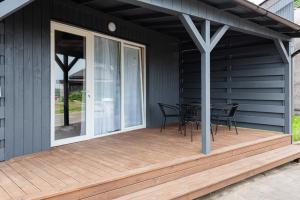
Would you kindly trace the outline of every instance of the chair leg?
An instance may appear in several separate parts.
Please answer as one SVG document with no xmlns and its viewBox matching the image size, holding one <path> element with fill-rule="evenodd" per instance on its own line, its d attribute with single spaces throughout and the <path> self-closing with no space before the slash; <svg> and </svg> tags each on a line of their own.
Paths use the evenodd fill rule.
<svg viewBox="0 0 300 200">
<path fill-rule="evenodd" d="M 236 124 L 236 120 L 235 119 L 233 120 L 236 132 L 237 136 L 238 134 L 237 125 Z"/>
<path fill-rule="evenodd" d="M 214 136 L 212 127 L 212 123 L 210 126 L 210 129 L 213 142 L 214 140 Z"/>
<path fill-rule="evenodd" d="M 227 121 L 228 125 L 229 131 L 231 131 L 231 121 L 229 120 Z"/>
<path fill-rule="evenodd" d="M 186 126 L 187 126 L 186 122 L 184 122 L 184 136 L 186 136 Z"/>
<path fill-rule="evenodd" d="M 216 126 L 215 135 L 217 134 L 218 129 L 218 125 L 220 121 L 221 120 L 217 120 Z"/>
<path fill-rule="evenodd" d="M 164 122 L 163 124 L 164 120 L 164 118 L 162 118 L 161 127 L 160 132 L 162 132 L 163 126 Z"/>
<path fill-rule="evenodd" d="M 166 116 L 164 119 L 164 124 L 163 128 L 165 129 L 166 125 Z"/>
<path fill-rule="evenodd" d="M 194 126 L 192 122 L 191 124 L 191 142 L 193 142 L 193 126 Z"/>
</svg>

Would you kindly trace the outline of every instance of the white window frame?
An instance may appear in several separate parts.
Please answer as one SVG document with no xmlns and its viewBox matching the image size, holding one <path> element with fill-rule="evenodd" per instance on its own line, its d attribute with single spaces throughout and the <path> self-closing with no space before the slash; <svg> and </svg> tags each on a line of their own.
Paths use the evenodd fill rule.
<svg viewBox="0 0 300 200">
<path fill-rule="evenodd" d="M 146 46 L 141 44 L 111 36 L 76 27 L 76 26 L 67 25 L 59 22 L 51 21 L 51 147 L 66 144 L 77 142 L 109 135 L 117 134 L 133 130 L 141 129 L 146 127 Z M 55 78 L 56 74 L 55 67 L 55 57 L 54 53 L 55 47 L 55 32 L 56 30 L 78 35 L 85 37 L 86 41 L 85 49 L 86 51 L 86 110 L 85 114 L 86 128 L 86 135 L 57 140 L 55 140 L 55 86 L 56 82 Z M 105 134 L 99 135 L 95 135 L 94 130 L 94 61 L 94 37 L 96 36 L 120 42 L 121 54 L 121 130 Z M 143 123 L 137 126 L 125 128 L 124 113 L 124 47 L 139 49 L 140 55 L 140 70 L 141 80 L 142 88 L 141 86 L 142 94 L 141 92 L 142 104 L 142 113 Z"/>
</svg>

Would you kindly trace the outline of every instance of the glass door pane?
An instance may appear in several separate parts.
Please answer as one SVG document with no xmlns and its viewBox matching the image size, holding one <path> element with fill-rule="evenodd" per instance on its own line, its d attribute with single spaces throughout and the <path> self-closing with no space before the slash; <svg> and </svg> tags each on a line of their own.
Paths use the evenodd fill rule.
<svg viewBox="0 0 300 200">
<path fill-rule="evenodd" d="M 95 35 L 94 44 L 94 135 L 101 135 L 116 131 L 121 130 L 121 89 L 120 66 L 120 43 L 112 40 L 96 36 Z"/>
<path fill-rule="evenodd" d="M 85 95 L 86 85 L 86 57 L 85 52 L 86 46 L 85 41 L 85 37 L 80 36 L 56 30 L 55 33 L 55 95 L 55 140 L 63 139 L 86 135 L 85 126 L 85 121 L 86 99 Z"/>
<path fill-rule="evenodd" d="M 125 128 L 137 126 L 143 124 L 142 111 L 142 96 L 141 63 L 141 51 L 139 48 L 131 47 L 126 45 L 124 48 L 124 118 Z"/>
</svg>

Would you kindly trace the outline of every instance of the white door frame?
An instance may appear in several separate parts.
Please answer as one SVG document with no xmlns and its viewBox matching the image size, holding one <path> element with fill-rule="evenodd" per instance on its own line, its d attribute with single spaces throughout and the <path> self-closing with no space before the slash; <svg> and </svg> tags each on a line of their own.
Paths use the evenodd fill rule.
<svg viewBox="0 0 300 200">
<path fill-rule="evenodd" d="M 65 144 L 77 142 L 85 140 L 124 132 L 137 129 L 146 128 L 146 46 L 144 45 L 129 41 L 99 33 L 72 26 L 57 22 L 51 21 L 51 147 Z M 86 55 L 86 110 L 85 115 L 86 131 L 86 135 L 57 140 L 55 140 L 55 78 L 56 74 L 55 67 L 55 57 L 54 53 L 55 47 L 55 30 L 61 31 L 85 37 L 86 41 L 85 47 Z M 96 36 L 101 37 L 112 40 L 120 42 L 121 52 L 121 102 L 121 130 L 114 132 L 102 135 L 95 136 L 94 131 L 94 37 Z M 127 128 L 124 127 L 124 102 L 123 104 L 124 90 L 123 78 L 124 72 L 124 47 L 134 48 L 139 49 L 140 55 L 140 71 L 142 83 L 142 94 L 142 108 L 143 124 L 138 126 Z"/>
<path fill-rule="evenodd" d="M 51 146 L 56 146 L 85 140 L 91 137 L 90 134 L 90 128 L 89 121 L 87 118 L 91 112 L 90 103 L 90 87 L 91 85 L 90 78 L 92 65 L 90 57 L 91 57 L 91 46 L 90 48 L 91 40 L 91 34 L 81 29 L 75 27 L 62 24 L 55 22 L 51 22 Z M 56 78 L 55 55 L 55 32 L 56 30 L 72 34 L 81 36 L 85 38 L 85 55 L 86 63 L 85 61 L 86 79 L 86 101 L 85 116 L 85 120 L 86 126 L 85 135 L 78 136 L 57 140 L 55 140 L 55 86 Z"/>
</svg>

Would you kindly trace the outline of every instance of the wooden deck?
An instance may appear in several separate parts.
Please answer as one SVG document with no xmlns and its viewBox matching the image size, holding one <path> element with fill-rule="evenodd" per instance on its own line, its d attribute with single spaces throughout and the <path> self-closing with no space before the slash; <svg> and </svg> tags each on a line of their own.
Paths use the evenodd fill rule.
<svg viewBox="0 0 300 200">
<path fill-rule="evenodd" d="M 97 183 L 115 180 L 121 177 L 128 177 L 128 174 L 133 173 L 141 172 L 146 169 L 151 169 L 152 166 L 163 165 L 163 163 L 174 162 L 197 156 L 205 156 L 200 154 L 201 147 L 199 134 L 194 137 L 194 142 L 191 142 L 189 135 L 185 137 L 177 132 L 177 127 L 168 127 L 166 131 L 160 133 L 159 129 L 144 129 L 85 141 L 53 148 L 48 151 L 21 157 L 15 159 L 0 163 L 0 200 L 11 199 L 42 199 L 45 197 L 54 197 L 58 194 L 62 194 L 93 186 Z M 244 144 L 249 144 L 269 138 L 279 136 L 279 133 L 249 129 L 239 128 L 239 135 L 235 135 L 234 131 L 230 132 L 226 128 L 221 127 L 217 134 L 213 143 L 213 153 L 220 152 L 230 148 Z M 289 143 L 286 139 L 282 142 Z"/>
</svg>

